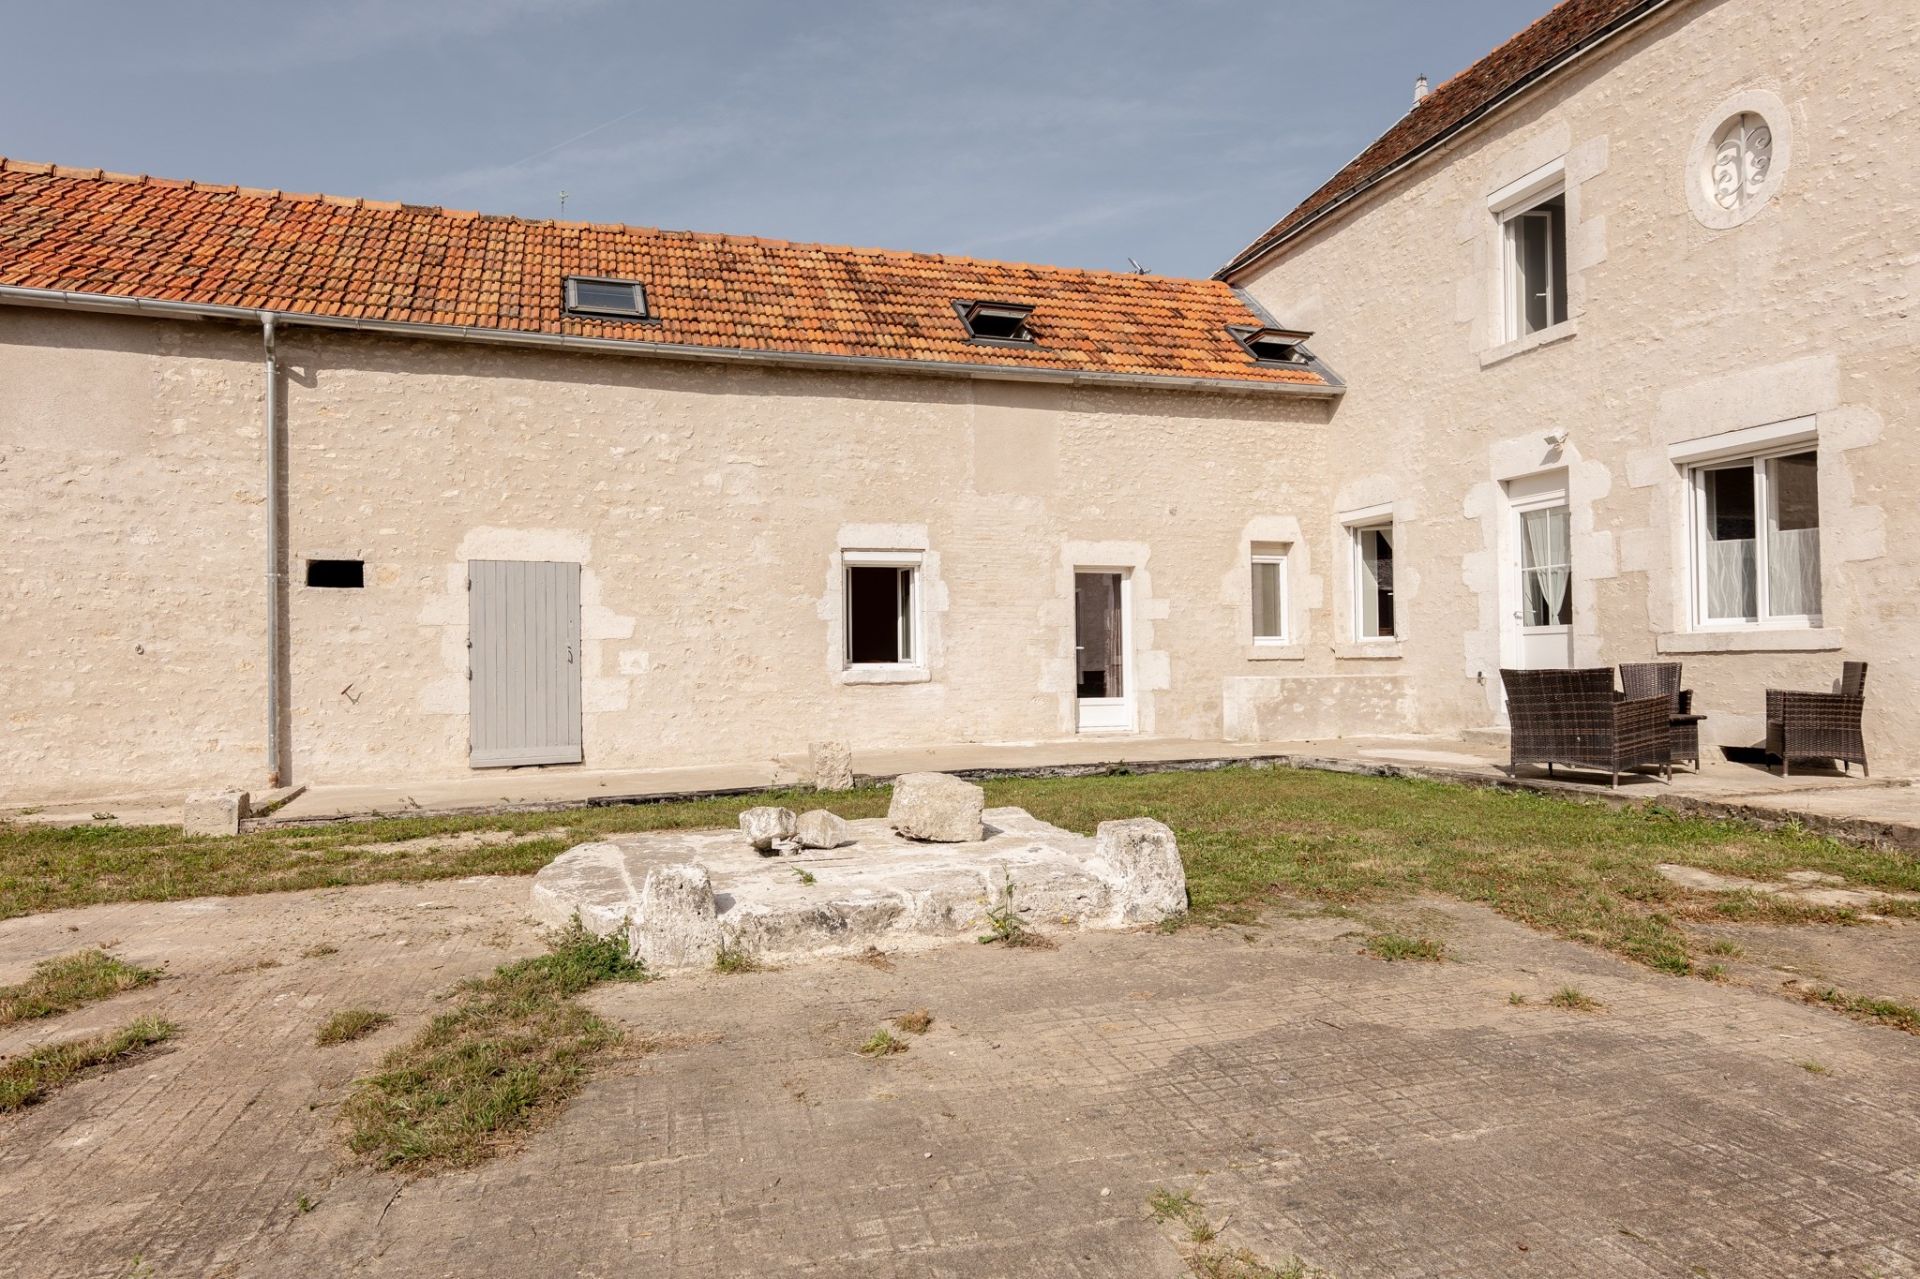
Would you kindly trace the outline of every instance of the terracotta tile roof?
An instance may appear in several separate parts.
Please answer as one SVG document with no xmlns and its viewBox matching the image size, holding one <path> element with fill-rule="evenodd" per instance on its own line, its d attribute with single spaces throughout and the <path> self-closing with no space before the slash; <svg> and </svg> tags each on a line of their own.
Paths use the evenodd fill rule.
<svg viewBox="0 0 1920 1279">
<path fill-rule="evenodd" d="M 1528 84 L 1568 54 L 1594 42 L 1656 5 L 1660 0 L 1563 0 L 1536 22 L 1433 91 L 1384 134 L 1218 272 L 1223 279 L 1347 197 L 1352 196 L 1405 159 L 1471 124 L 1511 91 Z"/>
<path fill-rule="evenodd" d="M 639 344 L 1153 377 L 1219 379 L 1255 386 L 1331 386 L 1315 368 L 1255 364 L 1226 327 L 1264 323 L 1225 283 L 1067 269 L 623 226 L 527 220 L 404 205 L 109 174 L 0 160 L 0 286 L 231 306 L 290 314 L 619 340 Z M 564 279 L 571 274 L 642 280 L 656 322 L 609 321 L 563 315 Z M 957 298 L 1031 303 L 1033 348 L 971 344 L 953 306 Z"/>
</svg>

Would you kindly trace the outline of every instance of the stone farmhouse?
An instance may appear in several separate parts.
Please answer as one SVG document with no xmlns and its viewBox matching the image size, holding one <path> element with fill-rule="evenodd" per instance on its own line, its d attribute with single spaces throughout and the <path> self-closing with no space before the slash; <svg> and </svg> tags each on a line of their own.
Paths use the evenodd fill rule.
<svg viewBox="0 0 1920 1279">
<path fill-rule="evenodd" d="M 1920 595 L 1906 578 L 1920 508 L 1898 496 L 1919 477 L 1920 209 L 1920 9 L 1868 1 L 1568 0 L 1464 73 L 1420 96 L 1397 125 L 1207 281 L 550 221 L 0 162 L 0 801 L 147 788 L 444 778 L 495 767 L 646 768 L 764 758 L 832 738 L 861 749 L 1114 735 L 1262 741 L 1497 728 L 1501 668 L 1680 659 L 1719 745 L 1756 745 L 1766 686 L 1829 688 L 1844 657 L 1873 663 L 1868 729 L 1877 770 L 1919 766 Z"/>
</svg>

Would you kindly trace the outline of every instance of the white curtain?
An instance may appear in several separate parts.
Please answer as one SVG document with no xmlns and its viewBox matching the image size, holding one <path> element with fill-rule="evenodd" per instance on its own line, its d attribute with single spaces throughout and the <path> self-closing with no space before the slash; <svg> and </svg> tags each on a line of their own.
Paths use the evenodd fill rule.
<svg viewBox="0 0 1920 1279">
<path fill-rule="evenodd" d="M 1706 556 L 1708 617 L 1718 620 L 1754 619 L 1758 613 L 1757 589 L 1756 544 L 1753 538 L 1713 540 L 1707 541 Z"/>
<path fill-rule="evenodd" d="M 1768 546 L 1770 610 L 1776 616 L 1816 616 L 1821 612 L 1820 588 L 1819 532 L 1818 528 L 1770 529 Z"/>
<path fill-rule="evenodd" d="M 1563 506 L 1543 510 L 1526 512 L 1523 517 L 1523 527 L 1526 539 L 1527 568 L 1537 584 L 1544 604 L 1543 615 L 1526 619 L 1533 625 L 1556 625 L 1570 615 L 1567 597 L 1570 586 L 1570 563 L 1568 521 L 1569 513 Z"/>
</svg>

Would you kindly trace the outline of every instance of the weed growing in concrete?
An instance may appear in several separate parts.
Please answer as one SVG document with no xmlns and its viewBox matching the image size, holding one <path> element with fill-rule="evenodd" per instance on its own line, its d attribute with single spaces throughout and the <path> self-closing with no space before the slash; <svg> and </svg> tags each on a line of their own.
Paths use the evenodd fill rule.
<svg viewBox="0 0 1920 1279">
<path fill-rule="evenodd" d="M 857 1049 L 861 1055 L 876 1058 L 880 1058 L 908 1051 L 909 1045 L 883 1028 L 878 1030 Z"/>
<path fill-rule="evenodd" d="M 1528 1003 L 1528 999 L 1526 995 L 1519 992 L 1511 992 L 1508 997 L 1508 1003 L 1512 1006 L 1524 1006 Z"/>
<path fill-rule="evenodd" d="M 1796 1063 L 1799 1067 L 1808 1073 L 1818 1076 L 1824 1076 L 1830 1074 L 1829 1068 L 1816 1060 L 1804 1060 Z"/>
<path fill-rule="evenodd" d="M 1783 987 L 1790 993 L 1808 1003 L 1829 1007 L 1860 1020 L 1877 1022 L 1913 1035 L 1920 1035 L 1920 1010 L 1891 1000 L 1856 995 L 1831 987 L 1807 987 L 1789 980 Z"/>
<path fill-rule="evenodd" d="M 1744 948 L 1736 942 L 1729 939 L 1716 939 L 1708 944 L 1706 948 L 1707 953 L 1719 957 L 1737 959 L 1743 957 L 1745 953 Z"/>
<path fill-rule="evenodd" d="M 327 957 L 338 953 L 338 947 L 325 943 L 309 947 L 301 953 L 301 958 L 312 959 Z"/>
<path fill-rule="evenodd" d="M 1189 1271 L 1203 1279 L 1329 1279 L 1324 1272 L 1312 1269 L 1296 1257 L 1284 1266 L 1274 1267 L 1245 1249 L 1231 1250 L 1217 1245 L 1219 1229 L 1207 1216 L 1204 1206 L 1188 1191 L 1160 1189 L 1149 1195 L 1148 1205 L 1156 1221 L 1175 1225 L 1185 1232 L 1187 1242 L 1193 1246 L 1186 1256 Z"/>
<path fill-rule="evenodd" d="M 717 973 L 731 975 L 750 973 L 762 971 L 763 965 L 750 953 L 729 943 L 723 943 L 716 955 L 712 969 Z"/>
<path fill-rule="evenodd" d="M 159 971 L 126 963 L 101 949 L 88 949 L 38 963 L 25 983 L 0 988 L 0 1028 L 18 1022 L 51 1017 L 156 981 Z"/>
<path fill-rule="evenodd" d="M 151 1016 L 138 1019 L 118 1031 L 82 1039 L 46 1044 L 0 1063 L 0 1113 L 13 1112 L 43 1101 L 48 1095 L 88 1072 L 127 1064 L 145 1050 L 174 1036 L 178 1029 L 173 1023 Z"/>
<path fill-rule="evenodd" d="M 893 1019 L 894 1026 L 901 1031 L 917 1035 L 924 1035 L 930 1030 L 934 1019 L 929 1009 L 921 1008 L 900 1015 Z"/>
<path fill-rule="evenodd" d="M 801 867 L 793 867 L 793 871 L 801 884 L 810 886 L 816 883 L 816 878 L 812 873 Z"/>
<path fill-rule="evenodd" d="M 323 1047 L 332 1046 L 358 1040 L 391 1022 L 392 1016 L 384 1012 L 361 1008 L 351 1008 L 333 1013 L 316 1033 L 316 1045 Z"/>
<path fill-rule="evenodd" d="M 1154 1191 L 1148 1198 L 1148 1205 L 1156 1221 L 1189 1224 L 1193 1218 L 1203 1214 L 1203 1208 L 1188 1190 L 1173 1191 L 1162 1188 Z"/>
<path fill-rule="evenodd" d="M 1548 1004 L 1553 1007 L 1565 1010 L 1587 1012 L 1599 1010 L 1603 1004 L 1571 986 L 1564 986 L 1547 1000 Z"/>
<path fill-rule="evenodd" d="M 313 1211 L 318 1204 L 307 1195 L 302 1193 L 297 1200 L 295 1206 L 298 1213 L 304 1215 Z"/>
<path fill-rule="evenodd" d="M 1439 962 L 1447 958 L 1443 944 L 1424 937 L 1410 938 L 1400 934 L 1388 932 L 1373 934 L 1366 939 L 1363 952 L 1380 959 L 1392 962 L 1406 960 L 1432 962 Z"/>
<path fill-rule="evenodd" d="M 454 1007 L 438 1016 L 410 1042 L 386 1054 L 376 1074 L 359 1080 L 343 1108 L 350 1149 L 376 1166 L 419 1171 L 480 1163 L 552 1113 L 583 1084 L 599 1058 L 621 1041 L 621 1032 L 576 1003 L 576 997 L 601 983 L 645 981 L 645 967 L 629 955 L 624 937 L 595 937 L 576 921 L 551 939 L 548 953 L 502 965 L 490 976 L 461 984 Z"/>
<path fill-rule="evenodd" d="M 1019 946 L 1028 932 L 1016 909 L 1014 901 L 1014 882 L 1009 878 L 1004 882 L 1000 900 L 987 906 L 985 914 L 989 932 L 977 938 L 983 944 L 1000 943 L 1011 946 Z"/>
</svg>

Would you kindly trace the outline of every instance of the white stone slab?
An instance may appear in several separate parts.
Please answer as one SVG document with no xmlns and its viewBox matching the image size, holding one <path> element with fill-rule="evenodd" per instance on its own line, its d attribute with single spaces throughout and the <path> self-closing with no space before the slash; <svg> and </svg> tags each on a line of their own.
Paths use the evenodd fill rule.
<svg viewBox="0 0 1920 1279">
<path fill-rule="evenodd" d="M 1017 807 L 987 810 L 985 840 L 961 843 L 926 843 L 902 837 L 883 818 L 848 822 L 852 844 L 775 859 L 760 856 L 734 831 L 650 831 L 581 845 L 563 854 L 536 875 L 532 891 L 534 915 L 549 926 L 562 926 L 577 913 L 586 927 L 602 936 L 626 929 L 645 935 L 644 889 L 650 869 L 693 864 L 703 869 L 711 885 L 721 942 L 769 962 L 859 953 L 870 946 L 900 950 L 974 938 L 986 931 L 986 914 L 1010 889 L 1014 909 L 1025 923 L 1041 931 L 1122 926 L 1122 900 L 1126 924 L 1162 917 L 1125 878 L 1126 868 L 1096 856 L 1095 841 L 1040 821 Z M 1152 899 L 1169 902 L 1172 890 L 1162 881 Z"/>
</svg>

